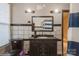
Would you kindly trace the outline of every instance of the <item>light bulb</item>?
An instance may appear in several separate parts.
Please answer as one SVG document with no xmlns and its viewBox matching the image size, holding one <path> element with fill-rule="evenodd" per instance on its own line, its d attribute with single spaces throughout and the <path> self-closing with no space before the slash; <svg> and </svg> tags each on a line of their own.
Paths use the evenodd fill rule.
<svg viewBox="0 0 79 59">
<path fill-rule="evenodd" d="M 33 11 L 29 8 L 28 7 L 27 12 L 31 13 Z"/>
<path fill-rule="evenodd" d="M 54 10 L 55 13 L 59 13 L 59 10 L 57 9 Z"/>
</svg>

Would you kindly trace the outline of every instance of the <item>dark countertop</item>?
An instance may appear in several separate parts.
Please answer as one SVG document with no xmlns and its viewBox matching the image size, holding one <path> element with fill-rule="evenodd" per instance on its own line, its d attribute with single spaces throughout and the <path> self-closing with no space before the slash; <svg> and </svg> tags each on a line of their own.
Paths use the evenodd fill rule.
<svg viewBox="0 0 79 59">
<path fill-rule="evenodd" d="M 30 37 L 32 38 L 24 39 L 12 39 L 11 41 L 21 40 L 24 41 L 35 40 L 52 40 L 56 41 L 60 41 L 62 40 L 55 37 L 51 37 L 45 38 L 46 37 L 42 38 L 43 37 L 36 38 Z"/>
</svg>

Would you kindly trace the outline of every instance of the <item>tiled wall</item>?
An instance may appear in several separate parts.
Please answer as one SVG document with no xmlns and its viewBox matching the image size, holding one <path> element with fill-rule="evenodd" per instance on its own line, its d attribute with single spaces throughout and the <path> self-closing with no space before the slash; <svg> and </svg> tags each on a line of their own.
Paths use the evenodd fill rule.
<svg viewBox="0 0 79 59">
<path fill-rule="evenodd" d="M 30 26 L 14 26 L 10 29 L 12 29 L 11 33 L 12 31 L 12 39 L 27 39 L 32 37 L 33 34 L 34 36 L 34 32 L 32 32 L 32 27 Z M 54 27 L 54 31 L 52 32 L 37 32 L 37 34 L 43 34 L 54 35 L 54 37 L 56 37 L 60 39 L 62 38 L 62 34 L 60 33 L 62 33 L 61 28 L 61 26 L 57 27 Z"/>
<path fill-rule="evenodd" d="M 31 26 L 14 26 L 10 29 L 12 29 L 12 39 L 27 39 L 31 37 L 33 33 L 32 30 Z"/>
</svg>

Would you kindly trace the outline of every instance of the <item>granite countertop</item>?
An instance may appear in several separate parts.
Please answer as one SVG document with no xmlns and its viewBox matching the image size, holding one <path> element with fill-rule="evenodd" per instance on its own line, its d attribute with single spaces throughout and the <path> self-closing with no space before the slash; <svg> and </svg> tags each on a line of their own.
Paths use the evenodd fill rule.
<svg viewBox="0 0 79 59">
<path fill-rule="evenodd" d="M 28 39 L 58 39 L 55 37 L 38 37 L 36 38 L 32 37 Z"/>
<path fill-rule="evenodd" d="M 60 41 L 62 40 L 55 37 L 37 37 L 39 38 L 29 37 L 31 38 L 23 39 L 12 39 L 12 41 L 17 40 L 25 40 L 23 41 L 28 40 L 44 40 L 42 39 L 47 40 L 55 40 Z"/>
</svg>

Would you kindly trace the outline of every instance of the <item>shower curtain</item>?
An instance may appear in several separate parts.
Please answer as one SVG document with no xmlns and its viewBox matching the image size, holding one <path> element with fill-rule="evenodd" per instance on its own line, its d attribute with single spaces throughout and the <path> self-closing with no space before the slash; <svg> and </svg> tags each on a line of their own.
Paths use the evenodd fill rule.
<svg viewBox="0 0 79 59">
<path fill-rule="evenodd" d="M 79 56 L 79 12 L 75 12 L 77 13 L 70 13 L 69 19 L 69 23 L 68 36 L 68 54 L 72 55 Z"/>
</svg>

